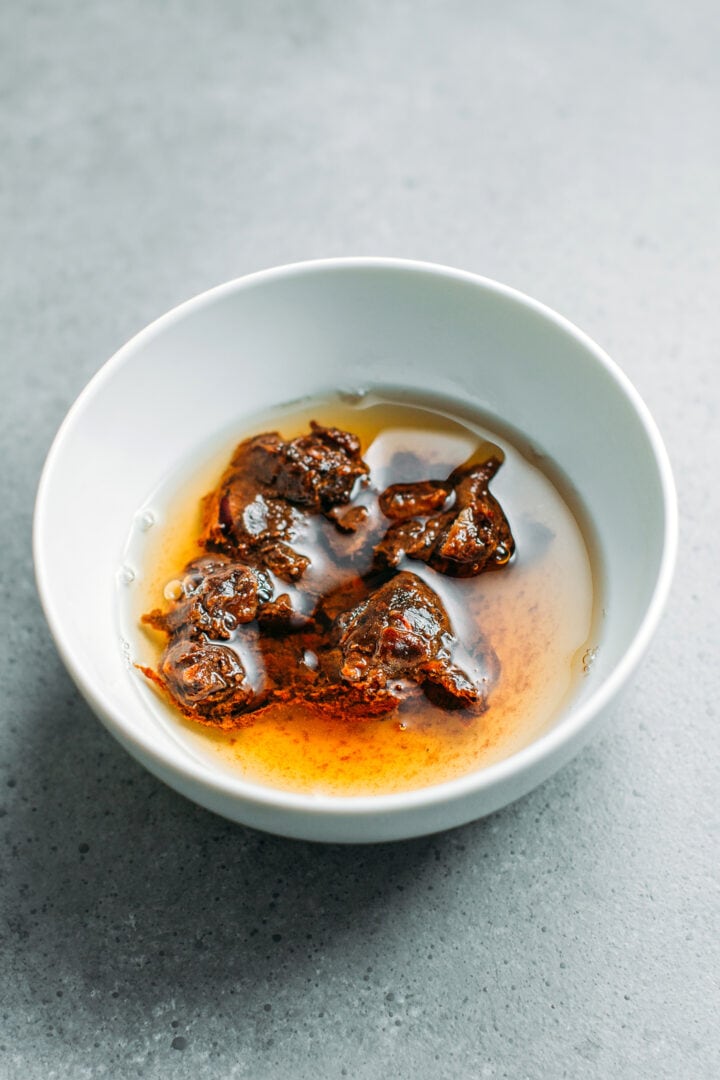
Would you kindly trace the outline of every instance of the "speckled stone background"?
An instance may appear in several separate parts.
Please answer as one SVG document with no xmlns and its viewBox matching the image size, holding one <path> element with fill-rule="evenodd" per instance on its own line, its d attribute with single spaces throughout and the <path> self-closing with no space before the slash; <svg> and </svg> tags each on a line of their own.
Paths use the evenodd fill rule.
<svg viewBox="0 0 720 1080">
<path fill-rule="evenodd" d="M 25 1080 L 93 1077 L 282 1078 L 714 1078 L 720 1075 L 718 1024 L 718 650 L 720 159 L 720 21 L 713 0 L 683 2 L 358 2 L 8 2 L 3 5 L 0 71 L 0 287 L 2 599 L 0 767 L 1 861 L 0 1076 Z M 199 290 L 248 271 L 303 258 L 352 253 L 419 257 L 479 271 L 537 296 L 586 329 L 621 363 L 649 403 L 666 438 L 679 481 L 682 521 L 679 569 L 666 617 L 632 689 L 589 748 L 544 787 L 487 820 L 430 839 L 372 848 L 317 847 L 248 832 L 193 806 L 144 773 L 107 735 L 73 690 L 46 631 L 33 586 L 30 549 L 32 502 L 43 457 L 69 404 L 105 358 L 146 322 Z"/>
</svg>

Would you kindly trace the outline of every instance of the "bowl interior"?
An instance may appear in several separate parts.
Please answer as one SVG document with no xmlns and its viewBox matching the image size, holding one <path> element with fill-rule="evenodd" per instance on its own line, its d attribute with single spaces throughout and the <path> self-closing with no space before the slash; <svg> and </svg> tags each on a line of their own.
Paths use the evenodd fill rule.
<svg viewBox="0 0 720 1080">
<path fill-rule="evenodd" d="M 312 264 L 264 273 L 218 288 L 165 316 L 124 347 L 90 384 L 71 412 L 50 454 L 40 492 L 36 523 L 36 563 L 43 601 L 60 648 L 83 689 L 110 702 L 124 738 L 153 744 L 157 755 L 175 758 L 183 751 L 141 706 L 127 670 L 116 619 L 116 578 L 132 518 L 147 496 L 178 463 L 232 425 L 241 433 L 244 419 L 280 403 L 341 388 L 405 386 L 474 405 L 518 429 L 561 468 L 582 499 L 597 534 L 603 568 L 605 609 L 598 660 L 578 693 L 581 699 L 593 694 L 626 655 L 650 607 L 666 552 L 668 484 L 658 467 L 658 442 L 636 394 L 590 341 L 564 321 L 510 290 L 464 274 L 421 265 L 355 261 Z"/>
</svg>

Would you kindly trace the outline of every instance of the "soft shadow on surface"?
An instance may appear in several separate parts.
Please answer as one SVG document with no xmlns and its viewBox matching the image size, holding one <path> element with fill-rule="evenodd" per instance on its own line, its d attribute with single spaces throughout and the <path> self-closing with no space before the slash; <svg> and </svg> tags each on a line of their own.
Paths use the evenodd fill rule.
<svg viewBox="0 0 720 1080">
<path fill-rule="evenodd" d="M 9 861 L 9 895 L 14 935 L 21 939 L 29 977 L 35 964 L 53 971 L 59 980 L 87 985 L 98 1002 L 110 995 L 132 998 L 138 1006 L 168 992 L 182 996 L 184 983 L 214 987 L 217 993 L 242 981 L 249 993 L 284 973 L 296 981 L 343 940 L 351 953 L 393 913 L 412 905 L 449 851 L 461 844 L 462 831 L 403 843 L 357 846 L 312 844 L 273 837 L 230 823 L 188 802 L 144 771 L 109 737 L 59 670 L 36 697 L 24 723 L 33 757 L 33 774 L 15 781 L 10 822 L 14 858 Z M 56 988 L 34 986 L 41 997 L 55 995 Z"/>
<path fill-rule="evenodd" d="M 22 958 L 16 964 L 34 1013 L 61 1018 L 68 1008 L 87 1014 L 85 1023 L 110 1035 L 152 1015 L 223 1014 L 223 1008 L 262 1018 L 280 987 L 288 1000 L 300 1003 L 323 967 L 347 974 L 347 987 L 366 977 L 368 956 L 392 947 L 414 964 L 412 936 L 432 925 L 443 928 L 443 900 L 457 888 L 458 875 L 479 875 L 469 886 L 472 921 L 481 920 L 484 901 L 483 867 L 497 875 L 523 834 L 536 829 L 538 804 L 522 803 L 451 833 L 399 843 L 364 846 L 319 845 L 277 838 L 234 825 L 188 802 L 144 771 L 109 736 L 78 697 L 59 665 L 35 696 L 26 722 L 33 773 L 16 781 L 10 823 L 14 858 L 9 860 L 7 880 L 12 949 Z"/>
</svg>

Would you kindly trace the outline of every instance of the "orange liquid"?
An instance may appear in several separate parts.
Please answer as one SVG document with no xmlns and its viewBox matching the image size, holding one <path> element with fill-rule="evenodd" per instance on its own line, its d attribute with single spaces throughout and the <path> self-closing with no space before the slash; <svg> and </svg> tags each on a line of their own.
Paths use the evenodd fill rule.
<svg viewBox="0 0 720 1080">
<path fill-rule="evenodd" d="M 411 708 L 371 720 L 330 718 L 298 705 L 275 705 L 250 724 L 227 734 L 186 720 L 147 686 L 140 688 L 193 754 L 256 783 L 298 792 L 344 795 L 391 793 L 437 784 L 494 763 L 525 746 L 554 722 L 583 674 L 582 657 L 591 644 L 597 603 L 591 561 L 585 536 L 560 489 L 504 432 L 490 430 L 473 419 L 446 416 L 419 405 L 392 403 L 368 396 L 356 405 L 329 400 L 278 414 L 232 435 L 226 446 L 192 474 L 171 480 L 150 502 L 158 521 L 148 533 L 132 535 L 128 548 L 139 571 L 122 615 L 134 662 L 156 667 L 165 638 L 139 625 L 140 614 L 163 604 L 163 589 L 198 552 L 199 498 L 215 486 L 233 447 L 241 438 L 267 430 L 279 430 L 288 439 L 306 430 L 310 418 L 357 433 L 377 489 L 401 480 L 442 479 L 487 441 L 501 447 L 506 461 L 490 485 L 508 517 L 517 542 L 517 554 L 508 568 L 463 580 L 452 579 L 408 559 L 403 567 L 423 577 L 442 599 L 459 640 L 471 642 L 479 627 L 500 658 L 501 670 L 484 715 L 468 720 L 421 699 Z M 317 563 L 306 572 L 308 585 L 334 583 L 357 572 Z M 423 464 L 413 464 L 408 454 L 415 455 Z"/>
</svg>

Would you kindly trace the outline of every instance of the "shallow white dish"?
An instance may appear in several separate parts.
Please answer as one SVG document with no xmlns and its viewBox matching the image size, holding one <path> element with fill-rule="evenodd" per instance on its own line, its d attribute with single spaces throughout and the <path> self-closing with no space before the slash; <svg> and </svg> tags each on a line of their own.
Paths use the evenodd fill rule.
<svg viewBox="0 0 720 1080">
<path fill-rule="evenodd" d="M 71 675 L 96 714 L 133 756 L 178 791 L 228 818 L 271 832 L 312 840 L 358 842 L 412 837 L 461 824 L 500 808 L 540 783 L 576 753 L 636 666 L 653 633 L 669 590 L 676 552 L 677 510 L 670 465 L 654 422 L 632 385 L 600 348 L 562 317 L 512 289 L 462 271 L 404 260 L 348 258 L 298 264 L 258 273 L 215 288 L 171 311 L 137 335 L 100 370 L 72 407 L 49 453 L 38 492 L 34 528 L 34 552 L 38 588 L 52 635 Z M 580 494 L 595 528 L 603 566 L 605 608 L 598 654 L 590 674 L 550 731 L 508 759 L 448 783 L 397 795 L 343 798 L 294 794 L 258 785 L 213 769 L 189 753 L 144 705 L 123 652 L 116 615 L 116 582 L 130 523 L 147 496 L 179 462 L 233 424 L 242 435 L 243 420 L 283 402 L 342 388 L 403 386 L 472 404 L 518 429 L 561 468 Z"/>
</svg>

